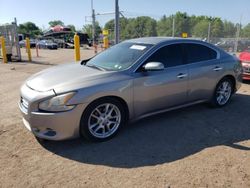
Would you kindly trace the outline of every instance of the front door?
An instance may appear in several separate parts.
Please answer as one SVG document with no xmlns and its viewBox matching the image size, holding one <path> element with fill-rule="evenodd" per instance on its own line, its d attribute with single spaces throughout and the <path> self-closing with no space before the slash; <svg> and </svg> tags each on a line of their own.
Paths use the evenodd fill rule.
<svg viewBox="0 0 250 188">
<path fill-rule="evenodd" d="M 136 116 L 142 116 L 146 114 L 167 108 L 183 104 L 187 101 L 187 88 L 188 76 L 187 65 L 183 65 L 182 49 L 181 45 L 177 44 L 173 44 L 161 48 L 152 55 L 149 59 L 145 61 L 144 65 L 149 62 L 159 62 L 164 63 L 165 69 L 161 71 L 154 71 L 144 72 L 139 68 L 135 74 L 134 83 L 134 111 Z"/>
</svg>

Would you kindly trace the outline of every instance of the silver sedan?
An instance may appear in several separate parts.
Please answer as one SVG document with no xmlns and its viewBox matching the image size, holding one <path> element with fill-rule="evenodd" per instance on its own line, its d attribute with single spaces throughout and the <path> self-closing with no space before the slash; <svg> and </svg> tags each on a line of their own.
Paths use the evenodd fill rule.
<svg viewBox="0 0 250 188">
<path fill-rule="evenodd" d="M 125 123 L 159 113 L 200 103 L 209 102 L 216 107 L 222 107 L 229 103 L 231 97 L 240 86 L 242 68 L 239 60 L 213 45 L 197 40 L 169 38 L 157 38 L 143 38 L 130 40 L 120 43 L 88 60 L 77 63 L 66 64 L 48 69 L 34 75 L 27 80 L 21 88 L 21 94 L 19 106 L 22 112 L 24 125 L 37 137 L 49 140 L 62 140 L 82 136 L 91 141 L 104 141 L 115 136 Z"/>
</svg>

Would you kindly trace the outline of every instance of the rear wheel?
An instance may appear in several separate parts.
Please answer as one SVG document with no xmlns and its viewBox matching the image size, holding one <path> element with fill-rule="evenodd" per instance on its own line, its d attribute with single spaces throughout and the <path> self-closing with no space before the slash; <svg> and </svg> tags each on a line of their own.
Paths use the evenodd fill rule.
<svg viewBox="0 0 250 188">
<path fill-rule="evenodd" d="M 226 105 L 227 105 L 230 100 L 233 93 L 233 85 L 232 81 L 228 78 L 224 78 L 217 84 L 212 101 L 211 102 L 213 106 L 218 107 L 222 107 Z"/>
<path fill-rule="evenodd" d="M 87 139 L 91 141 L 98 141 L 100 142 L 105 141 L 115 136 L 123 125 L 125 124 L 125 111 L 122 105 L 118 100 L 111 98 L 105 98 L 94 102 L 88 106 L 83 115 L 81 120 L 80 131 L 83 136 Z"/>
</svg>

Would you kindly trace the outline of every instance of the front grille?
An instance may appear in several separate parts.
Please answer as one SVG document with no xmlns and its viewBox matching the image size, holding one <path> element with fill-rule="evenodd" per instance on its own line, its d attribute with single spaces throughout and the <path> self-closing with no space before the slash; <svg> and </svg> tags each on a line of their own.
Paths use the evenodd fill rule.
<svg viewBox="0 0 250 188">
<path fill-rule="evenodd" d="M 243 72 L 246 73 L 250 73 L 250 67 L 243 67 Z"/>
</svg>

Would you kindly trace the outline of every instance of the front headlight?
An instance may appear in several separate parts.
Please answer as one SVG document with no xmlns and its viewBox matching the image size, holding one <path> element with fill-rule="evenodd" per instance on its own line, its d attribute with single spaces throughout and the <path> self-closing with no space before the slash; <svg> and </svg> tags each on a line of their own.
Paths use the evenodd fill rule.
<svg viewBox="0 0 250 188">
<path fill-rule="evenodd" d="M 53 112 L 61 112 L 71 110 L 76 106 L 74 105 L 68 105 L 67 103 L 75 94 L 75 92 L 70 92 L 72 93 L 69 93 L 53 97 L 49 99 L 39 103 L 39 109 L 44 111 Z"/>
</svg>

